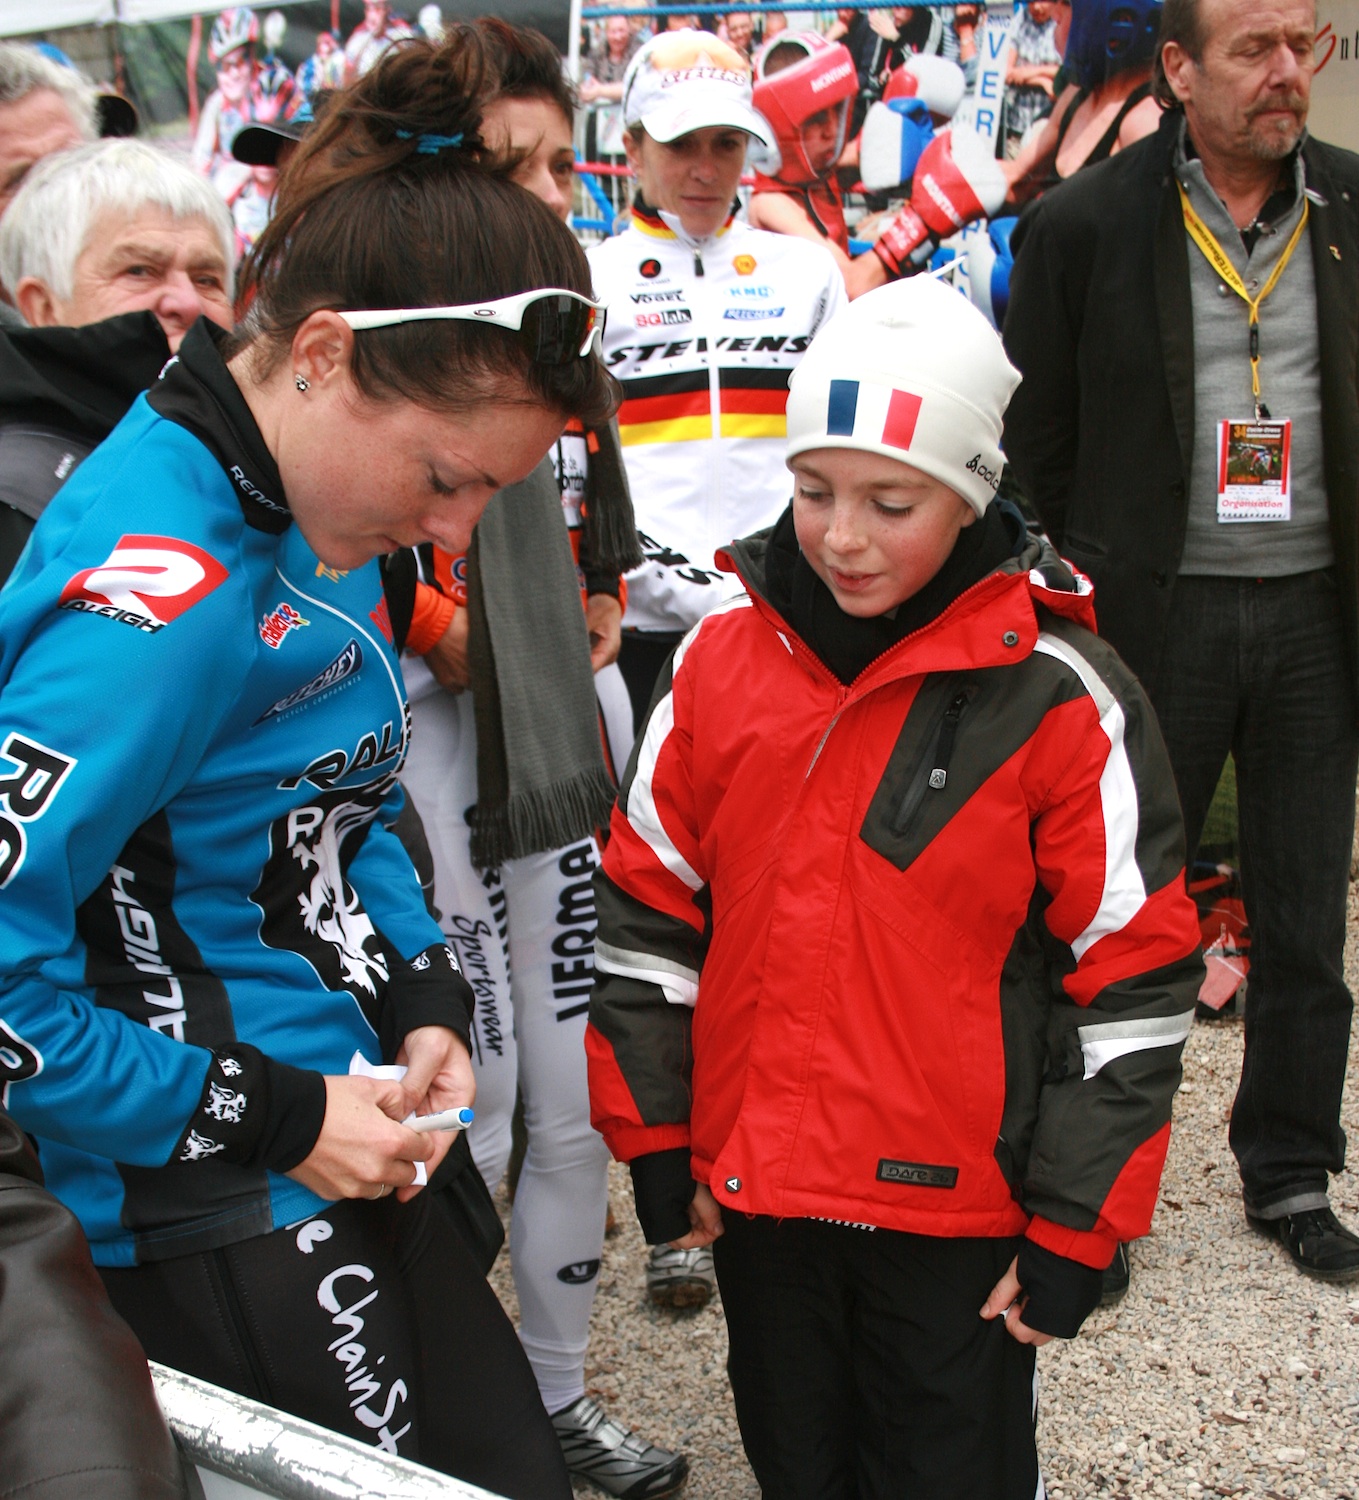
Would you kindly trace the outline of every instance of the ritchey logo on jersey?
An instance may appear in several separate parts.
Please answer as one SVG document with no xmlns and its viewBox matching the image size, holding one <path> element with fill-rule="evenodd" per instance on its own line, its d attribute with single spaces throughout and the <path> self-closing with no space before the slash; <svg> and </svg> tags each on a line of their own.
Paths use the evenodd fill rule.
<svg viewBox="0 0 1359 1500">
<path fill-rule="evenodd" d="M 350 678 L 359 671 L 363 663 L 362 649 L 356 639 L 351 639 L 338 656 L 313 679 L 270 706 L 254 723 L 258 725 L 324 693 Z"/>
<path fill-rule="evenodd" d="M 757 262 L 754 256 L 747 254 L 739 254 L 733 258 L 732 265 L 738 275 L 752 275 L 757 267 Z"/>
<path fill-rule="evenodd" d="M 284 638 L 293 630 L 307 626 L 310 622 L 306 619 L 291 605 L 286 602 L 280 602 L 275 608 L 263 617 L 258 628 L 260 639 L 272 649 L 278 650 Z"/>
<path fill-rule="evenodd" d="M 207 596 L 228 577 L 228 570 L 204 550 L 182 540 L 156 535 L 124 534 L 102 565 L 77 572 L 65 585 L 59 599 L 59 608 L 99 615 L 154 635 Z"/>
<path fill-rule="evenodd" d="M 781 317 L 785 311 L 784 307 L 758 306 L 729 306 L 723 313 L 724 320 L 745 321 L 759 321 Z"/>
<path fill-rule="evenodd" d="M 832 380 L 829 385 L 826 432 L 828 436 L 852 437 L 908 451 L 912 443 L 922 404 L 922 397 L 887 386 L 855 381 Z"/>
</svg>

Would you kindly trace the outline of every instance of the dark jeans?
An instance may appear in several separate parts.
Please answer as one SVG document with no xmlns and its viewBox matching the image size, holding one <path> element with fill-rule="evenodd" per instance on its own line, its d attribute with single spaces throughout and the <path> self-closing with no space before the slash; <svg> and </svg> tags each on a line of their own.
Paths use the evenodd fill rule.
<svg viewBox="0 0 1359 1500">
<path fill-rule="evenodd" d="M 1354 826 L 1359 710 L 1346 657 L 1336 583 L 1330 569 L 1271 579 L 1183 577 L 1177 582 L 1154 700 L 1181 796 L 1189 851 L 1194 851 L 1228 751 L 1236 761 L 1243 892 L 1251 933 L 1251 965 L 1247 988 L 1243 1072 L 1231 1117 L 1230 1142 L 1240 1168 L 1247 1211 L 1268 1219 L 1326 1204 L 1328 1176 L 1344 1165 L 1345 1135 L 1338 1125 L 1353 1003 L 1342 974 L 1347 892 Z"/>
<path fill-rule="evenodd" d="M 725 1234 L 714 1243 L 714 1258 L 730 1338 L 729 1371 L 743 1443 L 765 1500 L 1032 1500 L 1039 1484 L 1034 1424 L 1034 1350 L 1011 1339 L 999 1320 L 982 1321 L 978 1310 L 1017 1252 L 1017 1239 L 940 1238 L 799 1219 L 777 1220 L 724 1211 Z"/>
</svg>

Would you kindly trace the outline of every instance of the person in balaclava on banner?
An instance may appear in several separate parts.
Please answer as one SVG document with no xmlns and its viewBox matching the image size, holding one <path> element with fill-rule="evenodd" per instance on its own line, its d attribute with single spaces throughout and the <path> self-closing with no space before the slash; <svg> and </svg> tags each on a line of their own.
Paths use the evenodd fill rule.
<svg viewBox="0 0 1359 1500">
<path fill-rule="evenodd" d="M 1164 0 L 1073 0 L 1056 8 L 1057 29 L 1055 39 L 1063 54 L 1063 71 L 1068 81 L 1049 115 L 1005 168 L 1013 202 L 1024 203 L 1085 167 L 1094 165 L 1155 131 L 1162 111 L 1152 96 L 1151 75 Z"/>
</svg>

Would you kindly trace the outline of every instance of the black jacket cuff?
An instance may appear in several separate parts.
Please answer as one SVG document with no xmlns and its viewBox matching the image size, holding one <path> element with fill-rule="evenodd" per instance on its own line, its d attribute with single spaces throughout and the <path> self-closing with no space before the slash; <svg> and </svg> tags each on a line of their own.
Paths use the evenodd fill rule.
<svg viewBox="0 0 1359 1500">
<path fill-rule="evenodd" d="M 447 943 L 436 943 L 410 959 L 399 958 L 388 946 L 390 976 L 379 1035 L 385 1062 L 392 1063 L 407 1034 L 421 1026 L 449 1027 L 471 1051 L 470 1024 L 475 1004 L 475 994 L 462 974 L 455 954 Z"/>
<path fill-rule="evenodd" d="M 684 1237 L 692 1229 L 686 1209 L 696 1193 L 696 1184 L 691 1171 L 691 1154 L 688 1147 L 677 1147 L 636 1157 L 630 1163 L 637 1216 L 647 1243 L 651 1245 L 666 1243 Z"/>
<path fill-rule="evenodd" d="M 235 1042 L 214 1050 L 200 1099 L 169 1160 L 179 1162 L 214 1160 L 284 1172 L 291 1170 L 310 1154 L 322 1129 L 326 1107 L 326 1086 L 322 1074 L 281 1063 L 247 1044 Z"/>
<path fill-rule="evenodd" d="M 1055 1253 L 1025 1238 L 1018 1253 L 1017 1276 L 1027 1298 L 1022 1314 L 1023 1323 L 1034 1331 L 1062 1338 L 1074 1338 L 1089 1313 L 1098 1305 L 1102 1292 L 1103 1272 Z"/>
<path fill-rule="evenodd" d="M 621 593 L 621 575 L 584 567 L 583 572 L 585 589 L 587 596 L 598 595 L 607 595 L 617 599 Z"/>
</svg>

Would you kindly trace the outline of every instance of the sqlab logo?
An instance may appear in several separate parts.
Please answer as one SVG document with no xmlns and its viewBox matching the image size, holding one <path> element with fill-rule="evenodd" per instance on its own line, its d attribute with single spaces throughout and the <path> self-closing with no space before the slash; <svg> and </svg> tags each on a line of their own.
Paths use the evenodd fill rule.
<svg viewBox="0 0 1359 1500">
<path fill-rule="evenodd" d="M 183 540 L 154 535 L 124 534 L 102 565 L 77 572 L 64 586 L 58 602 L 60 608 L 99 615 L 154 634 L 202 600 L 226 579 L 229 571 L 206 551 Z"/>
</svg>

